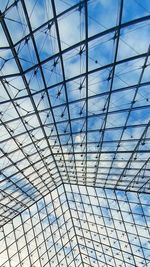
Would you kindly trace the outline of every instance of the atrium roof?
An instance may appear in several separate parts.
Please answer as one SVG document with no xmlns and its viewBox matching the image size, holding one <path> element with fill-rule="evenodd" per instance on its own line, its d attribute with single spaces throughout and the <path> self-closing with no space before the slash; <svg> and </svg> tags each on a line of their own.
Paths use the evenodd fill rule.
<svg viewBox="0 0 150 267">
<path fill-rule="evenodd" d="M 109 266 L 125 267 L 136 266 L 140 267 L 149 266 L 150 256 L 150 211 L 149 207 L 150 179 L 150 75 L 150 33 L 149 29 L 150 21 L 150 4 L 148 0 L 141 1 L 135 0 L 130 1 L 124 0 L 30 0 L 5 0 L 0 3 L 0 137 L 0 204 L 1 250 L 0 262 L 6 267 L 32 266 L 36 267 L 65 266 L 75 267 L 82 266 L 102 267 Z M 39 234 L 41 242 L 36 239 Z"/>
</svg>

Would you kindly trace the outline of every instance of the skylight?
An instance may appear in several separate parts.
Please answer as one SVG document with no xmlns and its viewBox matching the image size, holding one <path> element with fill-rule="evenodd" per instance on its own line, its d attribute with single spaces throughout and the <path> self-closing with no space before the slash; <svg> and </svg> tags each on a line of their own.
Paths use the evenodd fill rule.
<svg viewBox="0 0 150 267">
<path fill-rule="evenodd" d="M 140 267 L 149 266 L 150 254 L 149 204 L 150 182 L 150 68 L 150 35 L 149 31 L 150 17 L 150 4 L 148 0 L 141 1 L 137 0 L 44 0 L 5 0 L 0 2 L 0 168 L 0 232 L 0 247 L 1 251 L 0 264 L 4 267 L 29 267 L 68 266 L 73 267 L 84 266 L 101 267 L 110 266 L 125 267 L 136 266 Z"/>
</svg>

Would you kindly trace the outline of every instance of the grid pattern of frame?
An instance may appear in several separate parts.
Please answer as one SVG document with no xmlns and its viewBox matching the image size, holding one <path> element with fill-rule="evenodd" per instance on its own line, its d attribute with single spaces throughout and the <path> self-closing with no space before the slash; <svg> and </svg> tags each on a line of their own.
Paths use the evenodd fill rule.
<svg viewBox="0 0 150 267">
<path fill-rule="evenodd" d="M 74 226 L 75 226 L 78 242 L 81 252 L 83 262 L 88 266 L 96 266 L 100 267 L 113 266 L 119 267 L 146 266 L 150 266 L 150 223 L 149 200 L 145 195 L 135 193 L 96 188 L 90 187 L 66 185 L 66 192 L 70 208 Z"/>
<path fill-rule="evenodd" d="M 150 215 L 149 206 L 150 196 L 133 192 L 127 192 L 108 189 L 96 188 L 87 186 L 71 185 L 66 184 L 58 187 L 23 212 L 9 223 L 7 223 L 1 228 L 0 235 L 0 261 L 3 266 L 8 267 L 33 266 L 38 267 L 65 266 L 76 267 L 81 266 L 104 267 L 108 266 L 131 267 L 135 266 L 146 267 L 150 265 Z"/>
<path fill-rule="evenodd" d="M 30 266 L 35 267 L 64 266 L 79 267 L 81 260 L 75 234 L 69 209 L 63 188 L 60 186 L 59 188 L 48 194 L 41 200 L 38 201 L 25 211 L 11 221 L 1 228 L 0 245 L 0 262 L 1 266 L 10 267 L 18 267 L 22 266 L 26 267 Z"/>
<path fill-rule="evenodd" d="M 0 124 L 1 130 L 1 148 L 0 152 L 1 168 L 1 186 L 2 202 L 1 221 L 11 219 L 14 213 L 18 213 L 30 204 L 47 193 L 52 186 L 56 186 L 63 182 L 93 185 L 117 189 L 130 190 L 140 192 L 148 192 L 149 188 L 149 113 L 150 109 L 149 102 L 149 46 L 146 39 L 141 49 L 137 53 L 135 48 L 128 43 L 128 39 L 135 40 L 135 32 L 138 36 L 148 29 L 150 16 L 141 12 L 138 18 L 126 21 L 126 1 L 116 1 L 114 8 L 116 21 L 112 21 L 112 27 L 102 30 L 101 21 L 95 21 L 92 15 L 97 1 L 80 1 L 73 5 L 71 2 L 47 0 L 42 8 L 45 15 L 40 17 L 36 21 L 36 15 L 41 7 L 41 2 L 36 0 L 32 7 L 24 0 L 8 2 L 2 9 L 0 17 L 1 26 L 0 30 L 3 42 L 0 48 L 1 58 L 1 102 Z M 64 41 L 68 36 L 62 28 L 72 20 L 78 22 L 70 27 L 76 32 L 76 37 Z M 96 34 L 92 35 L 91 28 L 96 22 Z M 110 10 L 114 7 L 110 6 Z"/>
<path fill-rule="evenodd" d="M 66 266 L 76 267 L 81 266 L 112 266 L 127 267 L 138 266 L 145 267 L 149 265 L 149 210 L 148 206 L 150 187 L 150 92 L 149 88 L 150 82 L 150 36 L 149 32 L 150 16 L 150 1 L 146 0 L 142 3 L 138 0 L 43 0 L 5 0 L 0 2 L 0 217 L 2 264 L 6 267 L 33 266 L 37 267 L 52 266 Z M 36 238 L 36 230 L 40 229 L 40 242 Z M 47 241 L 48 237 L 45 233 L 45 226 L 52 241 Z M 51 223 L 51 217 L 56 217 L 56 223 Z M 62 240 L 65 234 L 66 248 Z M 29 241 L 32 236 L 32 248 Z M 51 244 L 54 248 L 49 252 Z M 57 204 L 55 209 L 55 194 Z M 96 210 L 99 205 L 98 215 Z M 34 222 L 35 217 L 38 227 Z M 58 242 L 55 237 L 55 229 Z M 60 220 L 57 211 L 60 215 Z"/>
</svg>

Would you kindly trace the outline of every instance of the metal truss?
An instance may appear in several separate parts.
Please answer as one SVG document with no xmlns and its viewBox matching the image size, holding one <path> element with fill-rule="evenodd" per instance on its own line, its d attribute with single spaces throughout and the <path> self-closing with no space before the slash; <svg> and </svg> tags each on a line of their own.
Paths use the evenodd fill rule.
<svg viewBox="0 0 150 267">
<path fill-rule="evenodd" d="M 82 0 L 78 1 L 66 0 L 31 0 L 10 0 L 0 3 L 0 140 L 0 207 L 1 247 L 3 266 L 8 267 L 30 266 L 34 267 L 63 266 L 77 267 L 82 266 L 117 266 L 121 267 L 138 266 L 149 266 L 149 218 L 148 205 L 150 186 L 150 95 L 149 87 L 150 83 L 149 70 L 150 45 L 149 40 L 150 7 L 138 0 L 133 0 L 128 7 L 127 0 L 110 1 L 110 5 L 97 0 Z M 38 227 L 35 226 L 34 217 L 38 219 Z M 55 193 L 58 204 L 55 211 Z M 56 223 L 51 223 L 51 217 L 55 217 Z M 41 241 L 37 240 L 37 233 L 38 229 Z M 132 7 L 134 12 L 129 12 Z M 56 211 L 59 210 L 60 218 Z M 55 230 L 58 242 L 55 237 Z"/>
</svg>

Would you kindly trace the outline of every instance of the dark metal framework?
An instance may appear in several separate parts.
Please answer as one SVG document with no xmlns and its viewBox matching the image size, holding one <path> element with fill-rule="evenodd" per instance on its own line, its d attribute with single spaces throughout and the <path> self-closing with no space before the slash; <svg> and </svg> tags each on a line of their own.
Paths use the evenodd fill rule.
<svg viewBox="0 0 150 267">
<path fill-rule="evenodd" d="M 85 266 L 118 266 L 122 267 L 137 266 L 149 266 L 150 252 L 150 238 L 149 227 L 150 215 L 148 206 L 150 185 L 150 92 L 149 61 L 150 51 L 148 31 L 150 20 L 150 14 L 149 9 L 137 0 L 133 0 L 131 5 L 140 11 L 134 16 L 128 15 L 127 0 L 110 1 L 112 5 L 96 0 L 82 0 L 78 1 L 60 0 L 37 0 L 29 2 L 25 0 L 2 1 L 0 15 L 0 134 L 0 215 L 2 264 L 6 267 L 33 266 L 37 267 L 56 266 L 68 266 L 72 267 Z M 102 13 L 97 13 L 106 6 Z M 40 242 L 36 239 L 40 234 Z M 108 21 L 102 21 L 106 16 Z M 55 209 L 55 194 L 57 204 Z M 56 222 L 51 221 L 52 216 Z M 107 18 L 106 9 L 109 14 Z"/>
</svg>

